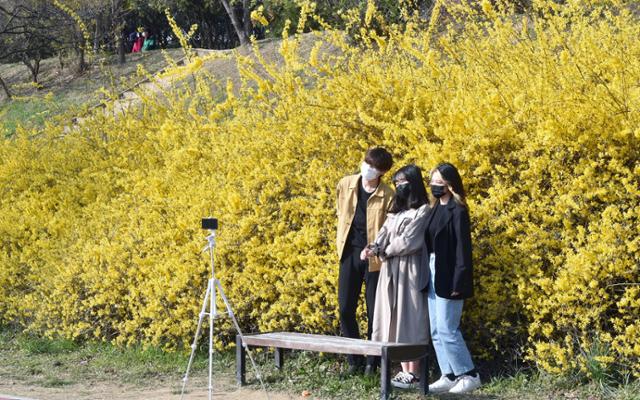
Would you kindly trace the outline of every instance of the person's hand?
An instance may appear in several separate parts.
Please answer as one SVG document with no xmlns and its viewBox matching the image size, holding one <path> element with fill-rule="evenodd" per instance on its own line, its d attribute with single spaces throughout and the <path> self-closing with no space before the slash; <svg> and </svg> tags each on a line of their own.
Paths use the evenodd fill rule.
<svg viewBox="0 0 640 400">
<path fill-rule="evenodd" d="M 460 295 L 460 292 L 454 291 L 452 291 L 450 296 L 452 297 L 456 297 Z"/>
<path fill-rule="evenodd" d="M 360 254 L 360 258 L 361 260 L 365 260 L 374 255 L 372 250 L 368 248 L 364 248 L 361 252 Z"/>
</svg>

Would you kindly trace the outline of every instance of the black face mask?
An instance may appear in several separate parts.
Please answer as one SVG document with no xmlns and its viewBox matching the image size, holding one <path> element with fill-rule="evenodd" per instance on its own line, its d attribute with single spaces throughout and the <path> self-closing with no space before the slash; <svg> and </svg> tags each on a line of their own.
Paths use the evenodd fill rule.
<svg viewBox="0 0 640 400">
<path fill-rule="evenodd" d="M 446 186 L 440 185 L 431 185 L 431 190 L 432 194 L 435 198 L 439 198 L 446 194 L 447 190 L 446 191 Z"/>
<path fill-rule="evenodd" d="M 396 187 L 396 195 L 399 199 L 406 200 L 408 199 L 411 193 L 411 189 L 409 184 L 407 183 L 403 184 Z"/>
</svg>

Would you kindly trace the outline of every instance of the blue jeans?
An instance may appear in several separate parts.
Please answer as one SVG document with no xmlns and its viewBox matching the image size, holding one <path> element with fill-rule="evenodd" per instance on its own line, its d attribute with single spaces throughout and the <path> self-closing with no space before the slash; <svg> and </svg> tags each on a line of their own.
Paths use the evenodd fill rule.
<svg viewBox="0 0 640 400">
<path fill-rule="evenodd" d="M 463 307 L 464 300 L 452 300 L 439 297 L 435 292 L 435 254 L 431 252 L 429 264 L 431 274 L 428 290 L 428 305 L 431 336 L 440 370 L 442 375 L 453 373 L 457 376 L 465 373 L 474 369 L 474 365 L 467 347 L 460 331 L 460 323 Z"/>
</svg>

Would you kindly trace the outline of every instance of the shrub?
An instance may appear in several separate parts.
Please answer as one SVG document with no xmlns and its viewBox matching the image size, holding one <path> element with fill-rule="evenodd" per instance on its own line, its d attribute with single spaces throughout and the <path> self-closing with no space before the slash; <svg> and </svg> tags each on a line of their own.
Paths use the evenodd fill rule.
<svg viewBox="0 0 640 400">
<path fill-rule="evenodd" d="M 221 220 L 216 257 L 219 275 L 245 331 L 289 330 L 337 334 L 334 186 L 340 177 L 355 170 L 367 146 L 384 145 L 394 153 L 397 167 L 413 161 L 427 170 L 444 159 L 458 165 L 468 190 L 473 229 L 476 297 L 467 304 L 464 325 L 475 355 L 502 358 L 525 350 L 528 359 L 557 374 L 580 368 L 585 372 L 617 366 L 640 376 L 639 162 L 640 22 L 626 7 L 605 2 L 587 6 L 572 1 L 563 5 L 540 1 L 525 16 L 483 1 L 481 9 L 436 4 L 431 25 L 426 30 L 417 22 L 380 34 L 363 27 L 358 48 L 337 31 L 283 38 L 281 49 L 283 63 L 261 62 L 260 54 L 237 57 L 242 83 L 218 82 L 197 71 L 204 63 L 196 59 L 191 66 L 176 69 L 175 77 L 193 77 L 192 83 L 157 95 L 146 93 L 140 108 L 124 117 L 98 113 L 65 135 L 63 125 L 52 123 L 40 132 L 24 132 L 0 143 L 0 319 L 33 330 L 75 338 L 98 338 L 124 344 L 143 343 L 181 349 L 189 345 L 209 272 L 198 223 L 201 216 L 214 215 Z M 437 15 L 447 15 L 447 27 L 438 31 Z M 307 56 L 299 49 L 315 41 Z M 232 335 L 229 322 L 218 328 Z M 591 348 L 608 349 L 594 356 Z"/>
</svg>

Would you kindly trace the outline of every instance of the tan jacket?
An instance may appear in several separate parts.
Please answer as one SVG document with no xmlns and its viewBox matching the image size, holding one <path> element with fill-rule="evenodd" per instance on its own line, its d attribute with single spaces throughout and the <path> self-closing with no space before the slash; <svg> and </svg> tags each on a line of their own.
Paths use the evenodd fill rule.
<svg viewBox="0 0 640 400">
<path fill-rule="evenodd" d="M 337 249 L 338 255 L 341 259 L 354 216 L 358 198 L 358 182 L 360 174 L 343 177 L 338 184 L 337 189 L 337 214 L 338 218 L 337 235 Z M 393 198 L 394 192 L 389 186 L 381 182 L 368 200 L 367 205 L 367 242 L 372 243 L 375 239 L 386 218 L 387 211 Z M 379 271 L 381 266 L 381 261 L 376 257 L 369 259 L 369 272 Z"/>
</svg>

